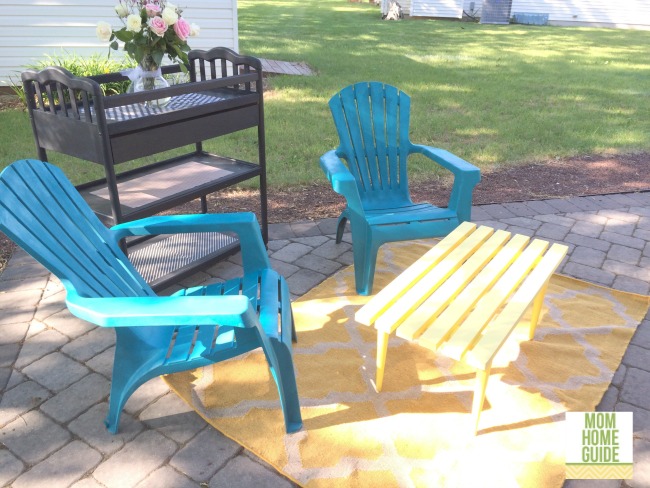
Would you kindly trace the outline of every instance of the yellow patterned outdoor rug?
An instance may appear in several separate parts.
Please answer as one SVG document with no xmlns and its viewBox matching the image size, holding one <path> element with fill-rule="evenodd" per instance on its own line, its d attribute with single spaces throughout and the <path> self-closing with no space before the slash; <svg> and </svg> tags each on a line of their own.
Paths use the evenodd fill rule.
<svg viewBox="0 0 650 488">
<path fill-rule="evenodd" d="M 470 413 L 475 374 L 468 368 L 401 339 L 391 338 L 382 393 L 374 391 L 376 330 L 354 323 L 354 312 L 369 299 L 355 295 L 352 266 L 331 277 L 293 305 L 299 341 L 293 350 L 305 428 L 296 434 L 286 435 L 276 390 L 261 352 L 200 370 L 168 376 L 167 381 L 195 410 L 216 428 L 262 458 L 301 485 L 311 487 L 516 487 L 560 487 L 564 479 L 564 411 L 592 411 L 601 399 L 636 328 L 648 309 L 648 297 L 618 292 L 557 275 L 552 278 L 534 341 L 526 341 L 527 317 L 522 322 L 494 361 L 477 437 L 472 436 Z M 399 243 L 383 246 L 378 262 L 375 291 L 384 286 L 432 245 L 433 241 Z"/>
</svg>

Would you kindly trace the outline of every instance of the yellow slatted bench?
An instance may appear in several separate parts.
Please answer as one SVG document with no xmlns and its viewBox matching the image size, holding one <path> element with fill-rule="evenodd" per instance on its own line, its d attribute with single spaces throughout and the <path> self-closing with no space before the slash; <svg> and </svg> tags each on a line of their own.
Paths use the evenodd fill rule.
<svg viewBox="0 0 650 488">
<path fill-rule="evenodd" d="M 465 222 L 448 235 L 376 295 L 355 314 L 356 321 L 366 325 L 374 324 L 378 332 L 376 386 L 379 392 L 382 387 L 389 335 L 394 332 L 400 337 L 417 343 L 447 357 L 466 363 L 476 369 L 476 383 L 472 409 L 474 434 L 477 430 L 492 361 L 528 308 L 532 303 L 533 309 L 528 339 L 533 339 L 548 282 L 568 251 L 566 246 L 524 236 Z"/>
</svg>

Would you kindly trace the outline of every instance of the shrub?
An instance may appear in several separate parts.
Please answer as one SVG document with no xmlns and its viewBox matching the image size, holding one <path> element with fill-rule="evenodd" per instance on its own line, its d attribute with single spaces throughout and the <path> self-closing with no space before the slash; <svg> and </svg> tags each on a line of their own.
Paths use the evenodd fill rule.
<svg viewBox="0 0 650 488">
<path fill-rule="evenodd" d="M 56 66 L 61 67 L 69 71 L 76 76 L 85 77 L 122 71 L 136 66 L 133 61 L 127 58 L 122 59 L 110 58 L 104 55 L 96 54 L 85 56 L 64 51 L 61 54 L 45 55 L 43 59 L 35 63 L 26 65 L 24 69 L 31 69 L 40 70 L 47 67 Z M 130 80 L 126 81 L 107 83 L 101 85 L 104 95 L 109 95 L 125 93 L 130 85 Z M 25 95 L 20 80 L 12 80 L 13 90 L 23 103 L 25 103 Z"/>
</svg>

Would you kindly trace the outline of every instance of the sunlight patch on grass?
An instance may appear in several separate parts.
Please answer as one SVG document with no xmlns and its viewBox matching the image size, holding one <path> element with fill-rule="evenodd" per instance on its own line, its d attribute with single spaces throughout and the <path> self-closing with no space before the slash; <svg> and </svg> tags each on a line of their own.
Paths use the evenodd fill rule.
<svg viewBox="0 0 650 488">
<path fill-rule="evenodd" d="M 469 62 L 474 62 L 479 58 L 472 56 L 460 54 L 437 54 L 417 55 L 407 54 L 407 57 L 415 61 L 434 65 L 438 63 L 446 63 Z"/>
</svg>

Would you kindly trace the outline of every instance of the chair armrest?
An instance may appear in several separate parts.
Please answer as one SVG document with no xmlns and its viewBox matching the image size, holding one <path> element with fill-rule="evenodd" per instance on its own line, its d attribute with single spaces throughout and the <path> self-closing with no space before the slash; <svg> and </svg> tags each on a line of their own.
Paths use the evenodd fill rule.
<svg viewBox="0 0 650 488">
<path fill-rule="evenodd" d="M 348 207 L 363 216 L 364 213 L 357 185 L 356 180 L 350 171 L 337 154 L 335 149 L 323 154 L 320 159 L 320 165 L 331 184 L 334 191 L 345 197 Z"/>
<path fill-rule="evenodd" d="M 203 325 L 207 326 L 222 325 L 246 327 L 254 313 L 246 296 L 242 295 L 214 296 L 116 297 L 96 298 L 84 298 L 73 292 L 68 291 L 66 302 L 70 311 L 76 316 L 87 321 L 103 327 L 166 326 Z"/>
<path fill-rule="evenodd" d="M 456 176 L 464 175 L 465 178 L 468 178 L 468 183 L 476 185 L 480 180 L 480 172 L 479 168 L 451 153 L 445 150 L 417 144 L 412 144 L 410 152 L 421 154 L 431 159 L 450 171 Z"/>
<path fill-rule="evenodd" d="M 245 272 L 271 267 L 256 216 L 248 211 L 243 213 L 154 216 L 116 225 L 111 228 L 116 242 L 123 238 L 131 236 L 207 232 L 233 232 L 238 235 L 242 252 L 243 267 Z"/>
<path fill-rule="evenodd" d="M 472 195 L 474 187 L 480 182 L 480 172 L 479 168 L 445 150 L 422 145 L 412 144 L 412 148 L 411 152 L 421 154 L 431 159 L 454 174 L 454 181 L 449 201 L 448 208 L 456 212 L 460 222 L 469 221 L 471 217 Z"/>
</svg>

